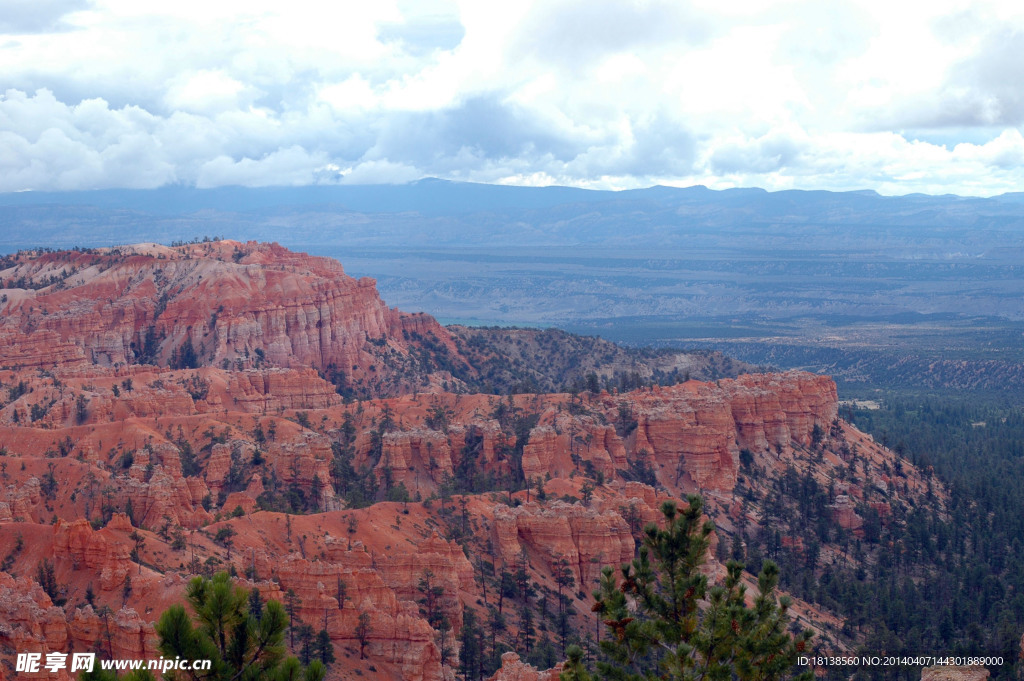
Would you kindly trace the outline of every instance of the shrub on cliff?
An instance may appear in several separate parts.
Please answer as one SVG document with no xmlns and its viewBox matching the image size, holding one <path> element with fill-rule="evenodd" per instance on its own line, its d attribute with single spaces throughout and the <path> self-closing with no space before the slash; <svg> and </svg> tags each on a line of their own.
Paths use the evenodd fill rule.
<svg viewBox="0 0 1024 681">
<path fill-rule="evenodd" d="M 792 678 L 798 656 L 806 647 L 812 632 L 806 631 L 794 638 L 787 633 L 789 598 L 777 599 L 774 592 L 778 579 L 778 567 L 767 561 L 759 577 L 759 594 L 750 608 L 745 603 L 745 587 L 741 582 L 742 564 L 730 560 L 724 585 L 709 588 L 707 577 L 698 570 L 705 560 L 713 524 L 701 521 L 703 502 L 699 496 L 690 496 L 687 508 L 680 511 L 674 502 L 664 502 L 665 529 L 649 524 L 645 529 L 644 544 L 633 564 L 621 566 L 621 583 L 610 567 L 604 568 L 594 607 L 608 628 L 608 638 L 600 643 L 603 654 L 597 662 L 597 678 L 630 681 L 655 678 L 684 680 L 701 679 L 778 680 Z M 565 681 L 585 681 L 592 676 L 583 664 L 581 650 L 575 645 L 568 650 L 568 661 L 561 677 Z M 813 678 L 809 671 L 794 676 L 802 681 Z M 702 614 L 697 605 L 703 601 L 707 602 Z"/>
<path fill-rule="evenodd" d="M 166 673 L 165 678 L 187 681 L 322 681 L 326 673 L 323 663 L 318 660 L 303 668 L 295 657 L 285 657 L 284 634 L 290 620 L 278 601 L 269 601 L 260 608 L 251 607 L 249 591 L 234 584 L 226 573 L 219 573 L 212 578 L 196 577 L 187 585 L 186 596 L 194 615 L 190 617 L 182 605 L 174 605 L 162 614 L 156 626 L 160 653 L 165 659 L 212 660 L 210 671 L 175 671 Z M 98 671 L 82 675 L 80 681 L 112 681 L 117 678 L 113 673 Z M 121 681 L 142 681 L 153 677 L 146 674 L 126 677 Z"/>
</svg>

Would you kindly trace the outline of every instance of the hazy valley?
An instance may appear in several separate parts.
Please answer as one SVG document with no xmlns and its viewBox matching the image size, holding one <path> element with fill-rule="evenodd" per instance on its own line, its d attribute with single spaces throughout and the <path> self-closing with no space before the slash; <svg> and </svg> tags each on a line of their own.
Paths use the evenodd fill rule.
<svg viewBox="0 0 1024 681">
<path fill-rule="evenodd" d="M 38 245 L 105 245 L 130 241 L 189 239 L 203 234 L 276 241 L 292 248 L 339 259 L 352 274 L 372 277 L 389 303 L 411 311 L 426 311 L 447 324 L 552 326 L 632 344 L 720 349 L 748 363 L 824 371 L 851 388 L 898 387 L 1017 391 L 1024 366 L 1024 203 L 1016 193 L 985 199 L 939 196 L 882 197 L 872 192 L 789 192 L 656 188 L 623 192 L 475 185 L 426 180 L 409 185 L 329 188 L 112 191 L 7 196 L 3 220 L 10 227 L 0 249 Z"/>
</svg>

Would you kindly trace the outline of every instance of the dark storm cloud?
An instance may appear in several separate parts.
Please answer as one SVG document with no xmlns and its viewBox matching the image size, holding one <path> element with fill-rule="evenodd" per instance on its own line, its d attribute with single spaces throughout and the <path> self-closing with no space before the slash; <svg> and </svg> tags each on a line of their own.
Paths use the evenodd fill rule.
<svg viewBox="0 0 1024 681">
<path fill-rule="evenodd" d="M 743 173 L 771 173 L 798 164 L 801 157 L 802 145 L 784 133 L 771 133 L 758 139 L 750 140 L 724 142 L 717 147 L 710 157 L 708 165 L 713 172 L 726 174 Z"/>
<path fill-rule="evenodd" d="M 964 89 L 965 95 L 950 98 L 959 104 L 953 111 L 947 112 L 948 120 L 944 124 L 974 123 L 980 125 L 1018 125 L 1024 121 L 1024 45 L 1024 30 L 1004 28 L 991 34 L 984 40 L 982 49 L 976 56 L 954 67 L 950 79 L 950 89 L 956 91 Z"/>
<path fill-rule="evenodd" d="M 555 130 L 534 113 L 490 96 L 479 96 L 446 110 L 392 114 L 381 127 L 380 135 L 371 155 L 408 162 L 423 167 L 464 156 L 480 159 L 499 159 L 523 155 L 531 157 L 548 156 L 563 161 L 569 161 L 586 148 L 584 140 L 573 139 L 573 134 Z"/>
<path fill-rule="evenodd" d="M 614 174 L 635 175 L 676 175 L 691 174 L 697 147 L 697 141 L 694 135 L 676 118 L 661 112 L 651 118 L 639 122 L 634 128 L 635 142 L 627 150 L 623 165 L 613 170 Z"/>
<path fill-rule="evenodd" d="M 945 81 L 934 97 L 904 105 L 892 122 L 896 127 L 925 128 L 961 128 L 1022 125 L 1024 120 L 1024 32 L 1018 28 L 1005 27 L 989 32 L 979 41 L 977 52 L 953 65 L 949 70 Z"/>
</svg>

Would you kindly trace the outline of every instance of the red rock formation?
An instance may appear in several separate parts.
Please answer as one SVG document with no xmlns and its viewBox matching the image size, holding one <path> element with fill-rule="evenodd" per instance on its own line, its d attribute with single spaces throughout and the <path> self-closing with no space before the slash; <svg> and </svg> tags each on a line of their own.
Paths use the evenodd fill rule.
<svg viewBox="0 0 1024 681">
<path fill-rule="evenodd" d="M 578 505 L 558 501 L 543 506 L 533 503 L 512 508 L 498 505 L 494 509 L 494 543 L 498 556 L 506 566 L 515 566 L 523 550 L 532 558 L 531 563 L 536 565 L 539 560 L 550 572 L 563 558 L 581 590 L 594 583 L 603 565 L 619 565 L 632 560 L 635 543 L 625 520 L 616 512 L 611 510 L 601 513 Z"/>
<path fill-rule="evenodd" d="M 169 248 L 149 245 L 104 249 L 88 253 L 63 252 L 17 257 L 17 265 L 0 272 L 0 279 L 45 278 L 56 271 L 75 272 L 59 284 L 37 290 L 11 289 L 0 325 L 0 365 L 30 368 L 95 364 L 103 366 L 148 362 L 162 365 L 199 363 L 226 368 L 258 366 L 264 362 L 283 367 L 311 367 L 323 371 L 333 370 L 359 392 L 378 394 L 403 388 L 422 390 L 422 380 L 433 386 L 452 379 L 446 372 L 420 376 L 397 368 L 394 358 L 405 358 L 421 339 L 460 362 L 452 337 L 432 318 L 422 314 L 408 315 L 387 307 L 378 296 L 374 280 L 349 278 L 337 261 L 291 252 L 275 244 L 220 242 Z"/>
<path fill-rule="evenodd" d="M 341 398 L 330 384 L 320 378 L 314 370 L 263 369 L 232 373 L 225 389 L 224 402 L 230 399 L 232 408 L 252 413 L 268 413 L 282 409 L 321 409 L 341 404 Z"/>
<path fill-rule="evenodd" d="M 93 530 L 88 521 L 80 519 L 68 523 L 58 522 L 54 529 L 54 554 L 57 559 L 69 563 L 72 570 L 90 569 L 100 575 L 100 588 L 107 592 L 121 588 L 134 565 L 129 556 L 131 551 L 130 541 L 126 535 L 134 530 L 127 517 L 122 514 L 116 514 L 105 528 L 99 531 Z"/>
<path fill-rule="evenodd" d="M 519 655 L 513 652 L 509 652 L 502 655 L 501 660 L 502 667 L 488 681 L 557 681 L 560 677 L 562 665 L 560 664 L 549 670 L 541 671 L 530 665 L 521 661 Z"/>
<path fill-rule="evenodd" d="M 63 610 L 54 606 L 39 584 L 28 578 L 14 578 L 0 571 L 0 641 L 18 652 L 46 652 L 66 649 L 67 642 L 67 624 Z"/>
<path fill-rule="evenodd" d="M 18 652 L 48 653 L 66 651 L 72 649 L 81 651 L 100 649 L 110 657 L 124 659 L 151 659 L 159 656 L 152 624 L 142 620 L 134 610 L 125 608 L 101 617 L 89 606 L 77 609 L 70 618 L 62 608 L 55 606 L 37 583 L 27 578 L 14 578 L 0 571 L 0 646 Z M 65 672 L 39 676 L 59 680 L 69 678 Z"/>
<path fill-rule="evenodd" d="M 31 391 L 0 410 L 10 479 L 0 495 L 0 518 L 47 522 L 56 513 L 52 553 L 61 575 L 68 575 L 79 600 L 65 612 L 66 630 L 53 636 L 84 647 L 97 645 L 99 631 L 111 630 L 111 646 L 137 651 L 152 650 L 152 622 L 166 604 L 182 597 L 190 557 L 234 563 L 239 573 L 253 566 L 260 578 L 275 577 L 279 585 L 261 584 L 266 596 L 281 598 L 289 588 L 300 594 L 302 621 L 324 624 L 337 646 L 352 646 L 359 611 L 371 613 L 370 660 L 404 679 L 440 679 L 443 675 L 436 636 L 419 612 L 417 582 L 428 569 L 444 590 L 444 609 L 457 632 L 463 605 L 482 599 L 473 564 L 458 546 L 427 530 L 444 522 L 413 503 L 414 515 L 404 516 L 398 505 L 381 504 L 362 512 L 354 550 L 349 551 L 343 523 L 331 514 L 293 517 L 295 538 L 282 539 L 283 519 L 271 533 L 255 502 L 266 492 L 296 487 L 309 497 L 319 478 L 322 510 L 340 508 L 331 483 L 332 442 L 340 441 L 342 422 L 352 423 L 357 467 L 368 464 L 385 407 L 391 411 L 393 429 L 381 435 L 377 473 L 426 498 L 472 454 L 474 469 L 499 477 L 511 474 L 517 436 L 497 416 L 497 397 L 443 394 L 404 397 L 344 406 L 312 370 L 263 368 L 178 370 L 84 366 L 56 369 L 51 379 L 32 372 L 7 372 L 4 385 L 27 379 Z M 658 482 L 674 496 L 700 488 L 720 494 L 729 505 L 741 448 L 755 447 L 758 463 L 775 465 L 765 448 L 784 449 L 787 455 L 810 440 L 813 425 L 826 426 L 834 416 L 834 386 L 827 378 L 793 373 L 585 398 L 583 409 L 569 412 L 565 395 L 520 395 L 511 404 L 520 414 L 535 414 L 537 423 L 522 451 L 523 474 L 545 480 L 549 495 L 581 495 L 582 471 L 589 466 L 607 479 L 588 507 L 556 500 L 510 507 L 486 496 L 468 498 L 469 524 L 492 542 L 496 568 L 511 567 L 525 554 L 534 580 L 557 591 L 553 575 L 564 559 L 578 591 L 589 592 L 603 565 L 629 561 L 639 525 L 660 520 L 658 505 L 670 495 L 622 478 L 641 460 L 650 466 Z M 188 555 L 170 552 L 152 530 L 202 527 L 211 538 L 219 528 L 208 523 L 238 506 L 251 516 L 230 521 L 239 533 L 231 553 L 198 533 L 190 533 Z M 153 553 L 146 562 L 163 565 L 163 577 L 131 561 L 130 523 L 121 515 L 97 532 L 81 516 L 97 517 L 101 502 L 132 511 Z M 91 582 L 100 597 L 116 603 L 129 573 L 136 587 L 125 614 L 100 620 L 96 610 L 81 606 L 81 592 Z M 38 424 L 14 423 L 14 413 L 50 394 L 58 399 Z M 442 429 L 427 426 L 428 415 L 439 406 L 451 413 Z M 635 429 L 615 430 L 623 403 L 638 422 Z M 340 609 L 335 595 L 339 576 L 348 586 L 348 600 Z M 75 415 L 77 394 L 90 394 L 84 420 Z M 852 503 L 840 522 L 852 528 L 859 519 Z M 43 485 L 51 471 L 61 480 L 54 490 Z M 184 477 L 186 450 L 194 473 Z M 134 388 L 116 391 L 130 377 Z M 864 456 L 885 456 L 865 446 Z"/>
<path fill-rule="evenodd" d="M 842 527 L 853 531 L 858 537 L 863 537 L 863 522 L 859 515 L 856 513 L 855 506 L 850 498 L 845 495 L 838 495 L 834 503 L 829 507 L 835 522 Z"/>
<path fill-rule="evenodd" d="M 153 622 L 170 603 L 181 601 L 188 578 L 200 571 L 233 567 L 268 597 L 282 599 L 289 589 L 299 595 L 301 621 L 325 627 L 340 651 L 352 648 L 360 612 L 371 615 L 369 661 L 377 677 L 435 681 L 452 675 L 441 666 L 438 636 L 420 612 L 418 582 L 428 570 L 442 590 L 441 607 L 457 632 L 466 606 L 483 615 L 497 600 L 490 580 L 526 557 L 529 581 L 556 592 L 555 570 L 567 566 L 578 591 L 588 594 L 602 567 L 629 561 L 643 523 L 661 521 L 660 503 L 698 490 L 705 493 L 710 514 L 724 531 L 762 523 L 758 501 L 771 479 L 814 454 L 817 482 L 827 486 L 830 472 L 859 463 L 858 483 L 835 483 L 831 510 L 837 524 L 860 533 L 859 508 L 872 507 L 884 521 L 898 504 L 923 494 L 927 486 L 910 466 L 899 480 L 867 472 L 884 470 L 893 455 L 845 425 L 836 433 L 860 451 L 844 461 L 830 443 L 812 443 L 816 427 L 829 432 L 837 413 L 835 384 L 825 377 L 793 372 L 611 394 L 486 396 L 438 392 L 446 372 L 419 373 L 409 368 L 431 354 L 461 361 L 445 331 L 426 315 L 404 315 L 383 305 L 370 281 L 349 279 L 338 264 L 266 245 L 223 242 L 169 248 L 145 246 L 86 253 L 22 256 L 0 278 L 43 277 L 74 269 L 61 286 L 10 292 L 0 323 L 0 366 L 49 367 L 48 371 L 0 369 L 5 400 L 0 400 L 0 557 L 13 553 L 19 533 L 27 546 L 8 573 L 0 572 L 0 643 L 53 648 L 102 648 L 120 658 L 154 655 Z M 352 465 L 426 500 L 454 475 L 480 476 L 476 489 L 509 479 L 518 490 L 349 509 L 334 488 L 339 453 L 352 454 Z M 31 578 L 42 558 L 52 559 L 69 601 L 58 608 Z M 554 679 L 506 655 L 500 679 Z M 366 396 L 431 390 L 346 405 L 323 375 Z M 187 339 L 202 366 L 195 369 L 164 369 L 175 354 L 178 365 Z M 573 618 L 590 623 L 586 603 L 572 597 Z M 305 497 L 304 513 L 269 513 Z M 823 622 L 829 616 L 796 602 L 793 610 Z M 224 526 L 236 531 L 231 542 L 214 539 Z M 441 537 L 467 533 L 466 548 Z M 338 579 L 344 581 L 347 599 L 338 604 Z M 837 561 L 839 552 L 826 545 L 820 551 Z M 741 451 L 750 451 L 748 469 L 740 466 Z M 90 584 L 97 607 L 84 605 Z M 800 549 L 782 527 L 785 546 Z M 125 600 L 124 586 L 131 575 L 133 590 Z M 345 657 L 346 672 L 360 663 Z M 548 499 L 536 500 L 538 482 Z"/>
<path fill-rule="evenodd" d="M 731 492 L 737 481 L 740 449 L 750 449 L 760 455 L 770 448 L 809 445 L 815 425 L 826 430 L 835 419 L 838 407 L 835 384 L 827 377 L 798 372 L 766 375 L 744 375 L 739 379 L 705 383 L 693 381 L 681 385 L 636 391 L 614 396 L 605 393 L 592 399 L 577 416 L 564 411 L 567 395 L 524 395 L 515 397 L 515 408 L 538 414 L 539 420 L 522 452 L 522 473 L 525 479 L 568 476 L 579 472 L 584 461 L 609 478 L 640 463 L 651 468 L 658 482 L 678 494 L 697 490 Z M 515 436 L 504 431 L 492 415 L 494 404 L 482 396 L 457 397 L 441 394 L 434 397 L 438 405 L 451 409 L 453 425 L 445 432 L 423 428 L 427 412 L 420 404 L 393 400 L 375 403 L 357 424 L 362 433 L 355 442 L 361 462 L 370 462 L 372 439 L 367 423 L 379 417 L 383 403 L 404 426 L 383 436 L 383 456 L 374 462 L 378 469 L 390 469 L 393 481 L 404 483 L 409 491 L 436 492 L 443 477 L 454 472 L 471 429 L 481 440 L 475 463 L 498 476 L 509 474 L 509 462 L 497 454 L 515 443 Z M 614 426 L 621 405 L 636 418 L 637 428 L 620 436 Z"/>
<path fill-rule="evenodd" d="M 457 597 L 460 592 L 473 590 L 474 586 L 473 568 L 458 543 L 443 539 L 435 532 L 429 537 L 419 542 L 415 551 L 396 551 L 382 557 L 377 563 L 383 579 L 399 598 L 406 601 L 417 602 L 422 596 L 419 590 L 420 581 L 428 571 L 432 575 L 431 583 L 444 589 L 445 596 L 439 605 L 447 612 L 456 631 L 462 625 L 462 611 Z"/>
<path fill-rule="evenodd" d="M 756 374 L 709 383 L 690 382 L 680 385 L 630 393 L 625 401 L 638 420 L 633 451 L 649 453 L 659 481 L 671 489 L 687 488 L 687 482 L 703 490 L 731 491 L 736 483 L 739 449 L 762 452 L 770 446 L 787 447 L 793 442 L 808 445 L 814 425 L 826 428 L 836 418 L 838 407 L 835 384 L 827 377 L 797 372 L 781 374 Z M 610 407 L 611 397 L 604 401 Z"/>
<path fill-rule="evenodd" d="M 100 650 L 102 655 L 110 659 L 154 659 L 161 656 L 157 647 L 158 642 L 153 623 L 145 621 L 135 610 L 129 607 L 123 607 L 112 614 L 108 613 L 99 614 L 89 605 L 76 609 L 68 622 L 69 635 L 74 641 L 76 650 Z"/>
<path fill-rule="evenodd" d="M 395 590 L 388 586 L 381 577 L 385 573 L 370 566 L 370 555 L 364 554 L 364 558 L 351 557 L 352 565 L 311 562 L 293 555 L 278 564 L 274 573 L 280 584 L 280 592 L 267 592 L 268 597 L 284 600 L 284 591 L 293 590 L 301 601 L 299 618 L 306 622 L 325 623 L 333 641 L 353 643 L 356 639 L 354 634 L 360 613 L 370 614 L 370 638 L 366 652 L 371 657 L 396 666 L 400 670 L 403 678 L 412 681 L 434 681 L 442 678 L 439 652 L 435 642 L 435 633 L 420 615 L 414 602 L 399 599 Z M 336 585 L 339 578 L 345 581 L 349 603 L 345 608 L 337 608 Z"/>
</svg>

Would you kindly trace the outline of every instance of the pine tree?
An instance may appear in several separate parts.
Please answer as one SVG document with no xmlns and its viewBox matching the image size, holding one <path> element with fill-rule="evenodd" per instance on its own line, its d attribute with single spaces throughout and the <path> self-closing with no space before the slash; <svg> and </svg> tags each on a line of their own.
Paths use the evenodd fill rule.
<svg viewBox="0 0 1024 681">
<path fill-rule="evenodd" d="M 491 658 L 489 662 L 489 667 L 496 668 L 500 665 L 499 646 L 497 637 L 507 629 L 507 623 L 504 616 L 501 611 L 491 607 L 489 610 L 489 615 L 487 625 L 490 636 L 490 643 L 491 647 L 490 652 Z"/>
<path fill-rule="evenodd" d="M 558 589 L 559 610 L 557 620 L 562 654 L 565 655 L 569 628 L 569 619 L 567 608 L 571 600 L 565 595 L 564 590 L 575 588 L 575 578 L 569 566 L 569 561 L 563 556 L 556 563 L 553 573 Z"/>
<path fill-rule="evenodd" d="M 339 576 L 337 580 L 336 597 L 338 605 L 338 609 L 340 610 L 344 609 L 344 604 L 347 593 L 347 583 Z"/>
<path fill-rule="evenodd" d="M 126 604 L 131 595 L 133 591 L 133 587 L 130 573 L 125 578 L 122 590 L 122 594 L 123 600 L 122 605 Z"/>
<path fill-rule="evenodd" d="M 322 629 L 318 632 L 315 644 L 315 653 L 318 658 L 326 667 L 335 662 L 336 657 L 331 639 L 329 633 L 326 629 Z"/>
<path fill-rule="evenodd" d="M 463 617 L 463 625 L 459 635 L 460 645 L 459 659 L 460 663 L 460 671 L 465 681 L 478 678 L 481 659 L 483 652 L 479 643 L 480 637 L 480 628 L 474 611 L 468 608 L 464 608 Z"/>
<path fill-rule="evenodd" d="M 369 634 L 371 633 L 370 616 L 367 612 L 361 612 L 358 617 L 358 623 L 354 632 L 359 642 L 360 659 L 365 659 L 365 648 L 369 640 Z"/>
<path fill-rule="evenodd" d="M 593 681 L 583 662 L 583 651 L 578 645 L 570 645 L 567 650 L 567 660 L 563 667 L 563 670 L 560 676 L 560 681 Z"/>
<path fill-rule="evenodd" d="M 448 617 L 442 614 L 439 619 L 437 627 L 438 635 L 439 655 L 442 666 L 449 664 L 452 651 L 449 636 L 452 626 Z"/>
<path fill-rule="evenodd" d="M 448 635 L 451 630 L 451 622 L 440 606 L 446 592 L 443 586 L 433 584 L 433 573 L 429 570 L 424 570 L 416 588 L 422 596 L 418 601 L 420 605 L 420 613 L 425 616 L 428 622 L 438 633 L 438 645 L 442 665 L 448 664 L 451 648 Z"/>
<path fill-rule="evenodd" d="M 226 573 L 219 573 L 212 578 L 195 577 L 186 588 L 187 601 L 195 614 L 190 618 L 183 605 L 175 605 L 163 613 L 156 625 L 156 632 L 159 638 L 158 648 L 164 657 L 190 660 L 207 659 L 212 661 L 211 671 L 202 678 L 207 681 L 232 681 L 244 679 L 259 679 L 269 681 L 322 681 L 326 671 L 321 661 L 314 661 L 304 669 L 294 657 L 285 657 L 284 633 L 289 621 L 282 604 L 269 600 L 263 607 L 262 614 L 258 619 L 250 610 L 250 592 L 236 585 Z"/>
<path fill-rule="evenodd" d="M 263 602 L 258 588 L 254 588 L 249 592 L 248 603 L 248 611 L 258 622 L 261 618 L 263 613 Z"/>
<path fill-rule="evenodd" d="M 37 580 L 45 592 L 51 599 L 55 606 L 63 606 L 67 599 L 61 595 L 61 589 L 57 583 L 53 561 L 45 559 L 37 565 Z"/>
<path fill-rule="evenodd" d="M 314 640 L 316 633 L 314 629 L 311 625 L 302 623 L 297 628 L 300 646 L 299 658 L 303 665 L 308 665 L 314 657 Z"/>
<path fill-rule="evenodd" d="M 610 567 L 604 568 L 595 606 L 609 630 L 609 636 L 600 643 L 605 658 L 597 663 L 598 678 L 631 681 L 653 677 L 684 681 L 701 678 L 769 681 L 791 678 L 798 655 L 805 649 L 812 632 L 806 631 L 794 638 L 787 633 L 789 598 L 776 599 L 774 591 L 778 580 L 778 567 L 766 560 L 759 578 L 759 592 L 752 609 L 745 603 L 745 586 L 741 583 L 742 563 L 729 561 L 725 585 L 709 588 L 707 577 L 698 570 L 705 560 L 713 525 L 710 521 L 702 522 L 703 502 L 699 496 L 690 496 L 688 507 L 680 512 L 673 501 L 664 502 L 665 530 L 651 524 L 644 529 L 644 543 L 636 560 L 621 569 L 621 584 Z M 583 678 L 576 648 L 563 679 Z M 794 677 L 803 681 L 810 681 L 813 677 L 808 670 Z M 703 600 L 709 603 L 702 617 L 697 605 Z"/>
<path fill-rule="evenodd" d="M 548 633 L 545 631 L 527 657 L 527 662 L 535 667 L 539 669 L 549 669 L 557 663 L 559 658 L 556 652 L 555 647 Z"/>
<path fill-rule="evenodd" d="M 292 625 L 288 627 L 289 631 L 289 647 L 294 649 L 294 636 L 296 628 L 296 613 L 301 604 L 301 600 L 293 589 L 288 589 L 285 594 L 285 610 Z"/>
<path fill-rule="evenodd" d="M 427 568 L 422 574 L 417 586 L 417 590 L 421 595 L 417 602 L 420 606 L 420 613 L 425 616 L 430 626 L 436 629 L 443 615 L 440 606 L 440 600 L 444 595 L 444 587 L 433 583 L 433 573 Z"/>
<path fill-rule="evenodd" d="M 523 604 L 519 614 L 519 639 L 522 644 L 522 652 L 528 655 L 532 648 L 533 642 L 536 632 L 534 625 L 534 615 L 528 598 Z"/>
</svg>

